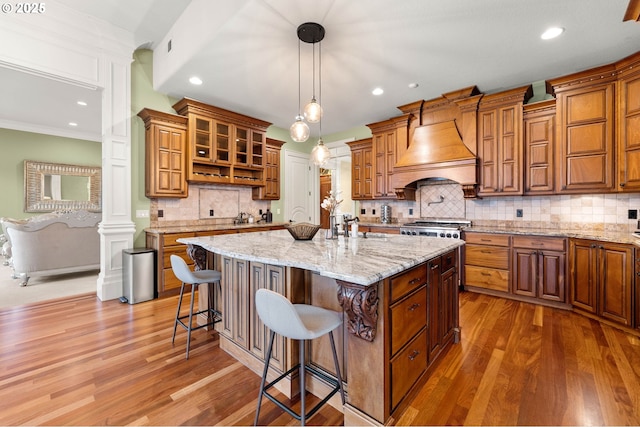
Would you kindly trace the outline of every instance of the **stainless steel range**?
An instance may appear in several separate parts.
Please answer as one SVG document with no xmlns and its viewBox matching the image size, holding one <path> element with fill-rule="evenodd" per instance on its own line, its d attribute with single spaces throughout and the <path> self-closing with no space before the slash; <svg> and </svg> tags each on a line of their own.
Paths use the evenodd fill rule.
<svg viewBox="0 0 640 427">
<path fill-rule="evenodd" d="M 415 236 L 426 236 L 444 238 L 453 238 L 457 239 L 461 238 L 461 231 L 463 228 L 471 226 L 471 221 L 463 220 L 441 220 L 436 219 L 432 220 L 420 220 L 410 223 L 403 224 L 400 228 L 401 234 Z"/>
</svg>

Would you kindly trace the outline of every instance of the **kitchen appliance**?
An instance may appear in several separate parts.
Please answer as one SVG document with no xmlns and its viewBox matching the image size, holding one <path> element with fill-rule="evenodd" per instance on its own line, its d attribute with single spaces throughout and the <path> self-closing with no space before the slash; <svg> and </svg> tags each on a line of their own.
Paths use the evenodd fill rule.
<svg viewBox="0 0 640 427">
<path fill-rule="evenodd" d="M 386 224 L 391 223 L 391 217 L 392 219 L 391 212 L 391 206 L 387 205 L 382 205 L 381 210 L 381 223 Z"/>
<path fill-rule="evenodd" d="M 461 239 L 461 231 L 465 228 L 471 226 L 471 221 L 465 220 L 435 219 L 426 219 L 424 220 L 420 220 L 410 223 L 403 224 L 400 228 L 400 233 L 403 235 L 416 236 L 424 236 L 444 238 L 450 238 Z"/>
</svg>

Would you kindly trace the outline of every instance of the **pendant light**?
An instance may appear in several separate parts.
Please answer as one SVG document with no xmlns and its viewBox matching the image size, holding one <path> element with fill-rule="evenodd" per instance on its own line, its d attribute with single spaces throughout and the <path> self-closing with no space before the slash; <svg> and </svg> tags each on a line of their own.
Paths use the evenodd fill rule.
<svg viewBox="0 0 640 427">
<path fill-rule="evenodd" d="M 318 118 L 319 126 L 319 138 L 317 144 L 313 149 L 311 153 L 311 161 L 316 165 L 320 167 L 324 165 L 330 158 L 331 154 L 329 150 L 324 143 L 322 139 L 322 110 L 319 104 L 316 104 L 320 110 L 320 114 Z M 319 62 L 319 98 L 322 99 L 321 72 L 321 59 Z M 315 100 L 315 96 L 314 96 L 311 103 Z"/>
<path fill-rule="evenodd" d="M 298 113 L 295 119 L 295 122 L 291 125 L 290 130 L 290 135 L 293 141 L 298 142 L 304 142 L 308 140 L 310 132 L 309 126 L 305 123 L 301 114 L 300 109 L 300 38 L 298 44 L 298 109 Z"/>
<path fill-rule="evenodd" d="M 313 58 L 312 65 L 312 98 L 310 102 L 305 106 L 304 111 L 304 115 L 306 119 L 309 123 L 318 123 L 322 116 L 323 111 L 321 105 L 317 102 L 315 94 L 315 42 L 313 45 L 312 54 Z M 319 48 L 319 68 L 321 68 L 321 48 Z M 319 71 L 319 79 L 321 83 L 321 75 Z"/>
<path fill-rule="evenodd" d="M 315 96 L 315 43 L 319 43 L 323 40 L 325 33 L 324 27 L 317 23 L 308 22 L 300 25 L 297 30 L 298 39 L 298 115 L 296 116 L 294 124 L 290 128 L 290 135 L 293 140 L 297 142 L 305 142 L 309 137 L 310 131 L 309 127 L 305 121 L 305 117 L 309 123 L 318 123 L 322 115 L 322 109 Z M 301 92 L 300 51 L 300 41 L 313 44 L 313 73 L 312 77 L 313 83 L 313 92 L 311 102 L 305 107 L 303 116 L 300 107 Z"/>
</svg>

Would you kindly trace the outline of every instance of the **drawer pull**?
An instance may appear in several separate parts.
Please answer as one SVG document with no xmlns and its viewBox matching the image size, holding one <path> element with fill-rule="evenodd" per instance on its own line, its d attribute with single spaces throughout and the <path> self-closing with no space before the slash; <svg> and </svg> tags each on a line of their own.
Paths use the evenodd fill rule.
<svg viewBox="0 0 640 427">
<path fill-rule="evenodd" d="M 481 271 L 481 275 L 488 277 L 492 276 L 491 275 L 490 273 L 482 272 Z"/>
<path fill-rule="evenodd" d="M 480 240 L 484 242 L 489 242 L 493 241 L 491 239 L 481 238 Z"/>
<path fill-rule="evenodd" d="M 489 250 L 488 250 L 481 250 L 480 252 L 484 254 L 489 254 L 493 252 Z"/>
<path fill-rule="evenodd" d="M 410 361 L 413 361 L 420 353 L 421 352 L 417 350 L 413 350 L 413 351 L 408 357 Z"/>
<path fill-rule="evenodd" d="M 435 270 L 439 268 L 440 267 L 439 264 L 436 264 L 432 266 L 431 269 L 431 270 Z"/>
<path fill-rule="evenodd" d="M 419 282 L 420 282 L 420 278 L 418 277 L 416 278 L 415 278 L 409 281 L 409 285 L 413 285 Z"/>
<path fill-rule="evenodd" d="M 418 308 L 419 308 L 421 304 L 417 303 L 416 303 L 412 304 L 412 305 L 408 307 L 408 311 L 414 312 L 412 311 L 414 311 Z"/>
</svg>

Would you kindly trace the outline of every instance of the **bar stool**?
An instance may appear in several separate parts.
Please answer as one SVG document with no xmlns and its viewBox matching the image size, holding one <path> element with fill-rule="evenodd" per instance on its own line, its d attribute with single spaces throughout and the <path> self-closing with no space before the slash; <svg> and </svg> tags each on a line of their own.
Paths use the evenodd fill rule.
<svg viewBox="0 0 640 427">
<path fill-rule="evenodd" d="M 195 293 L 200 284 L 217 283 L 220 287 L 221 272 L 214 270 L 207 270 L 191 271 L 185 261 L 179 255 L 171 255 L 170 259 L 173 272 L 178 279 L 182 282 L 174 325 L 172 343 L 174 343 L 178 324 L 185 328 L 187 333 L 186 359 L 189 358 L 191 331 L 213 325 L 221 320 L 221 313 L 215 309 L 214 289 L 210 288 L 209 297 L 209 301 L 207 309 L 194 312 L 194 301 Z M 189 313 L 180 317 L 180 314 L 185 284 L 191 284 L 191 296 Z M 193 317 L 205 313 L 211 318 L 206 324 L 200 325 L 193 327 Z M 188 318 L 187 324 L 183 321 Z"/>
<path fill-rule="evenodd" d="M 332 331 L 342 324 L 341 318 L 337 312 L 314 306 L 302 304 L 293 304 L 283 296 L 267 289 L 260 289 L 256 292 L 255 301 L 256 309 L 261 320 L 270 330 L 270 337 L 264 369 L 260 387 L 260 391 L 254 425 L 257 425 L 263 396 L 269 399 L 304 425 L 307 419 L 313 416 L 336 392 L 340 391 L 343 405 L 345 400 L 338 360 Z M 299 363 L 270 383 L 265 385 L 274 339 L 276 333 L 286 338 L 299 340 L 300 356 Z M 335 367 L 337 380 L 329 376 L 305 362 L 305 342 L 329 333 Z M 299 369 L 301 410 L 299 415 L 266 391 L 296 369 Z M 320 377 L 333 386 L 332 391 L 321 401 L 307 413 L 305 406 L 305 374 L 307 370 Z"/>
</svg>

